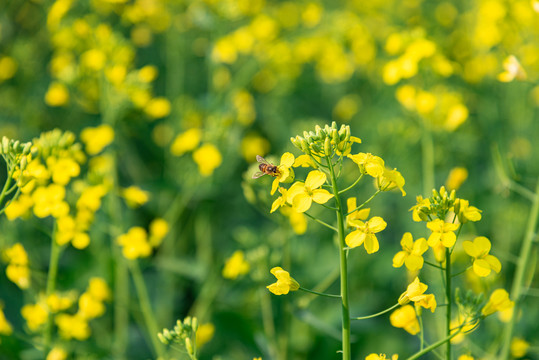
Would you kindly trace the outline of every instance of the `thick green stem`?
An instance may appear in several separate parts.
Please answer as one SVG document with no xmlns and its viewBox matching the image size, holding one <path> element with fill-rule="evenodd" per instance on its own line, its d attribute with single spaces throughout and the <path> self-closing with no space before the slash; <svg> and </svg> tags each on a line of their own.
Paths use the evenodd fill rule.
<svg viewBox="0 0 539 360">
<path fill-rule="evenodd" d="M 47 298 L 54 293 L 56 285 L 56 280 L 58 272 L 58 266 L 60 255 L 61 249 L 60 245 L 56 243 L 55 236 L 56 231 L 53 229 L 53 234 L 51 238 L 51 250 L 50 254 L 49 267 L 47 279 L 46 294 L 46 298 Z M 51 347 L 52 332 L 53 328 L 52 320 L 52 314 L 49 313 L 46 325 L 44 336 L 44 351 L 46 355 Z"/>
<path fill-rule="evenodd" d="M 330 172 L 331 180 L 336 206 L 339 209 L 336 212 L 337 216 L 340 263 L 340 276 L 342 311 L 342 348 L 343 360 L 351 360 L 350 332 L 350 314 L 348 294 L 347 253 L 345 239 L 345 229 L 344 225 L 345 221 L 345 217 L 343 208 L 339 194 L 336 177 L 331 160 L 328 156 L 327 161 Z"/>
<path fill-rule="evenodd" d="M 157 336 L 159 329 L 155 320 L 155 316 L 152 310 L 150 301 L 144 279 L 140 270 L 139 263 L 135 260 L 128 262 L 130 271 L 132 276 L 139 301 L 140 307 L 146 326 L 148 335 L 150 338 L 151 343 L 155 352 L 159 358 L 164 358 L 165 353 L 164 348 Z"/>
<path fill-rule="evenodd" d="M 451 335 L 451 321 L 452 313 L 451 315 L 452 303 L 451 280 L 452 279 L 451 274 L 451 258 L 450 260 L 451 254 L 449 248 L 446 248 L 446 259 L 445 274 L 446 282 L 445 280 L 446 292 L 446 299 L 447 303 L 446 316 L 446 335 L 449 336 Z M 449 340 L 447 343 L 446 355 L 446 359 L 449 360 L 451 359 L 451 343 Z"/>
<path fill-rule="evenodd" d="M 512 285 L 511 293 L 510 296 L 515 303 L 513 311 L 513 315 L 509 323 L 505 326 L 505 330 L 503 338 L 503 344 L 499 359 L 509 359 L 510 345 L 512 340 L 514 328 L 518 317 L 522 292 L 523 284 L 525 280 L 525 271 L 529 267 L 528 263 L 530 256 L 533 240 L 536 235 L 536 231 L 539 217 L 539 180 L 538 180 L 528 220 L 525 236 L 521 248 Z"/>
</svg>

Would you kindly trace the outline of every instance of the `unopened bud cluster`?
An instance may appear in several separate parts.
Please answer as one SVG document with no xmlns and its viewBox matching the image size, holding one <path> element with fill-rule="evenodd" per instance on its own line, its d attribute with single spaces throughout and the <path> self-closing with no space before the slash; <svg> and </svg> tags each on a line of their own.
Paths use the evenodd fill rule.
<svg viewBox="0 0 539 360">
<path fill-rule="evenodd" d="M 332 122 L 331 126 L 327 125 L 323 128 L 317 125 L 316 124 L 315 131 L 304 131 L 303 136 L 292 137 L 291 142 L 299 149 L 306 154 L 319 157 L 332 156 L 337 153 L 337 154 L 347 155 L 350 151 L 352 145 L 350 127 L 347 125 L 342 125 L 338 130 L 336 122 Z"/>
<path fill-rule="evenodd" d="M 15 167 L 17 167 L 23 171 L 26 166 L 28 161 L 27 158 L 31 151 L 32 146 L 31 142 L 22 143 L 18 140 L 13 140 L 3 136 L 2 139 L 0 149 L 0 153 L 7 163 L 10 170 Z"/>
<path fill-rule="evenodd" d="M 163 332 L 157 334 L 160 341 L 164 344 L 176 343 L 185 346 L 186 350 L 188 354 L 191 359 L 196 359 L 196 334 L 198 327 L 198 321 L 196 317 L 187 317 L 182 321 L 178 319 L 176 324 L 172 330 L 167 329 L 163 329 Z"/>
<path fill-rule="evenodd" d="M 41 134 L 39 138 L 34 140 L 39 150 L 39 154 L 45 159 L 49 157 L 64 157 L 68 154 L 75 159 L 80 162 L 84 161 L 84 154 L 80 143 L 76 142 L 76 137 L 72 132 L 66 131 L 62 131 L 58 129 L 54 129 L 54 130 L 47 132 Z"/>
<path fill-rule="evenodd" d="M 429 221 L 429 215 L 436 215 L 436 217 L 440 219 L 444 219 L 449 211 L 454 209 L 453 208 L 457 199 L 455 190 L 452 190 L 449 194 L 443 185 L 439 191 L 433 189 L 432 194 L 429 200 L 429 204 L 418 208 L 418 213 L 420 217 L 423 221 Z M 453 210 L 458 213 L 458 208 Z"/>
<path fill-rule="evenodd" d="M 468 320 L 477 318 L 478 314 L 480 314 L 481 309 L 483 306 L 485 298 L 483 293 L 477 294 L 470 290 L 464 292 L 459 288 L 455 288 L 455 300 L 459 310 L 459 317 L 462 319 L 468 319 Z"/>
</svg>

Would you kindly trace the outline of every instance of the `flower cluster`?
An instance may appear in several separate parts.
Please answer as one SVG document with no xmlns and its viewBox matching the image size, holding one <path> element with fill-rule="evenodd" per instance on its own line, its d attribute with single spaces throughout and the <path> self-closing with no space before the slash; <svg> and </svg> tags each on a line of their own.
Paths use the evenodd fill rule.
<svg viewBox="0 0 539 360">
<path fill-rule="evenodd" d="M 127 233 L 118 236 L 117 241 L 122 248 L 122 253 L 126 259 L 135 259 L 143 257 L 147 257 L 151 255 L 152 249 L 158 247 L 161 243 L 163 239 L 167 234 L 169 230 L 169 225 L 164 219 L 154 219 L 150 225 L 149 230 L 149 234 L 143 227 L 133 227 L 129 229 Z"/>
<path fill-rule="evenodd" d="M 209 142 L 200 145 L 203 134 L 202 130 L 198 128 L 190 128 L 176 136 L 171 145 L 170 148 L 171 153 L 176 156 L 181 156 L 186 153 L 192 151 L 192 155 L 193 159 L 198 166 L 200 174 L 204 176 L 209 176 L 222 164 L 222 155 L 216 146 Z"/>
<path fill-rule="evenodd" d="M 169 343 L 179 344 L 184 347 L 190 359 L 195 360 L 197 359 L 197 347 L 202 345 L 198 342 L 199 338 L 197 335 L 199 328 L 198 319 L 195 317 L 187 317 L 182 321 L 178 319 L 176 324 L 172 330 L 166 329 L 156 335 L 163 344 L 171 344 Z"/>
<path fill-rule="evenodd" d="M 9 280 L 16 284 L 19 288 L 23 289 L 27 289 L 30 285 L 30 272 L 28 256 L 24 248 L 21 243 L 17 243 L 5 250 L 4 249 L 3 256 L 4 260 L 8 263 L 6 270 L 6 274 Z"/>
</svg>

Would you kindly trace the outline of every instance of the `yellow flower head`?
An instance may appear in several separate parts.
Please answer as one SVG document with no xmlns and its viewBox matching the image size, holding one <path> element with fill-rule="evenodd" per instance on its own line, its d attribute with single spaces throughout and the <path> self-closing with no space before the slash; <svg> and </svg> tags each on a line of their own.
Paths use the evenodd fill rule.
<svg viewBox="0 0 539 360">
<path fill-rule="evenodd" d="M 48 296 L 46 300 L 47 305 L 50 312 L 55 313 L 70 308 L 76 300 L 76 295 L 74 292 L 70 292 L 62 294 L 55 292 Z"/>
<path fill-rule="evenodd" d="M 128 206 L 132 208 L 136 208 L 141 206 L 147 202 L 148 202 L 150 197 L 150 193 L 136 186 L 131 186 L 126 188 L 121 191 L 121 196 L 125 199 Z"/>
<path fill-rule="evenodd" d="M 279 187 L 279 189 L 278 189 L 281 194 L 281 196 L 276 199 L 272 204 L 271 208 L 270 213 L 272 213 L 282 206 L 286 206 L 286 204 L 290 204 L 291 205 L 288 200 L 288 190 L 285 188 Z"/>
<path fill-rule="evenodd" d="M 402 328 L 408 332 L 413 335 L 417 334 L 420 330 L 419 324 L 414 307 L 410 305 L 406 305 L 394 311 L 390 316 L 390 321 L 391 325 L 398 328 Z"/>
<path fill-rule="evenodd" d="M 119 245 L 122 246 L 122 254 L 128 259 L 135 259 L 141 257 L 147 257 L 151 254 L 152 248 L 148 241 L 147 236 L 146 230 L 140 227 L 133 227 L 125 234 L 120 235 L 117 240 Z"/>
<path fill-rule="evenodd" d="M 475 207 L 469 205 L 469 201 L 462 199 L 456 199 L 454 204 L 455 212 L 457 212 L 458 217 L 460 222 L 464 224 L 469 221 L 475 222 L 481 220 L 481 210 Z"/>
<path fill-rule="evenodd" d="M 385 229 L 388 224 L 380 217 L 376 216 L 365 222 L 358 220 L 351 221 L 352 226 L 356 227 L 356 229 L 346 236 L 345 241 L 348 247 L 353 248 L 357 247 L 363 244 L 368 254 L 376 253 L 379 249 L 379 244 L 375 234 Z"/>
<path fill-rule="evenodd" d="M 418 301 L 424 297 L 425 297 L 424 293 L 428 287 L 426 284 L 420 282 L 419 278 L 417 276 L 413 282 L 409 284 L 405 292 L 401 294 L 398 301 L 400 305 L 404 305 L 412 301 Z"/>
<path fill-rule="evenodd" d="M 384 173 L 385 167 L 384 160 L 381 158 L 370 153 L 360 153 L 353 155 L 348 155 L 349 158 L 356 163 L 359 167 L 360 173 L 367 174 L 375 178 L 379 177 Z"/>
<path fill-rule="evenodd" d="M 354 210 L 357 208 L 357 201 L 355 197 L 351 197 L 347 199 L 347 208 L 349 215 L 346 216 L 346 223 L 349 228 L 354 227 L 353 222 L 353 221 L 357 220 L 361 220 L 362 221 L 367 219 L 370 213 L 370 209 L 368 208 L 358 210 Z"/>
<path fill-rule="evenodd" d="M 294 171 L 292 167 L 294 165 L 295 161 L 294 155 L 286 151 L 281 157 L 280 163 L 278 166 L 278 173 L 274 180 L 272 184 L 271 195 L 273 195 L 279 186 L 279 182 L 289 183 L 293 181 L 295 176 Z"/>
<path fill-rule="evenodd" d="M 87 321 L 84 317 L 79 314 L 72 315 L 64 314 L 60 314 L 55 317 L 55 322 L 58 327 L 60 335 L 64 338 L 68 340 L 72 338 L 79 340 L 85 340 L 90 337 L 91 331 Z"/>
<path fill-rule="evenodd" d="M 169 115 L 171 111 L 171 105 L 169 100 L 165 98 L 161 97 L 157 97 L 150 100 L 145 106 L 144 111 L 148 116 L 154 119 L 157 119 L 165 117 Z"/>
<path fill-rule="evenodd" d="M 516 337 L 512 339 L 510 347 L 511 351 L 511 355 L 515 358 L 520 358 L 525 356 L 531 344 L 524 340 L 524 339 Z"/>
<path fill-rule="evenodd" d="M 68 353 L 63 348 L 57 347 L 55 347 L 51 349 L 47 355 L 46 360 L 63 360 L 67 359 Z"/>
<path fill-rule="evenodd" d="M 473 356 L 467 354 L 463 354 L 459 356 L 457 360 L 474 360 Z"/>
<path fill-rule="evenodd" d="M 427 239 L 423 238 L 417 239 L 414 243 L 412 235 L 409 231 L 402 236 L 401 243 L 400 241 L 403 250 L 398 252 L 393 259 L 393 267 L 399 268 L 404 264 L 411 271 L 417 271 L 423 267 L 424 260 L 422 256 L 428 249 Z"/>
<path fill-rule="evenodd" d="M 26 320 L 28 327 L 31 331 L 35 331 L 42 325 L 47 321 L 49 315 L 46 304 L 42 302 L 35 304 L 36 305 L 28 304 L 23 306 L 21 310 L 22 317 Z"/>
<path fill-rule="evenodd" d="M 115 135 L 114 130 L 110 125 L 105 124 L 95 127 L 88 127 L 82 130 L 80 137 L 86 148 L 86 152 L 90 155 L 95 155 L 99 153 L 114 140 Z"/>
<path fill-rule="evenodd" d="M 160 245 L 164 237 L 168 234 L 169 230 L 169 223 L 165 220 L 160 218 L 156 218 L 150 223 L 149 228 L 149 241 L 152 247 L 156 247 Z"/>
<path fill-rule="evenodd" d="M 211 323 L 206 323 L 204 324 L 200 324 L 196 332 L 196 341 L 197 347 L 201 347 L 212 339 L 214 335 L 215 331 L 215 326 Z"/>
<path fill-rule="evenodd" d="M 456 167 L 452 169 L 451 170 L 446 181 L 446 187 L 449 191 L 458 189 L 468 177 L 468 172 L 466 168 L 462 167 Z"/>
<path fill-rule="evenodd" d="M 277 282 L 274 283 L 268 286 L 269 291 L 276 295 L 285 295 L 289 293 L 289 291 L 295 291 L 299 289 L 299 284 L 296 280 L 292 278 L 288 272 L 284 270 L 280 267 L 274 267 L 269 271 L 277 278 Z"/>
<path fill-rule="evenodd" d="M 473 241 L 463 241 L 463 247 L 466 253 L 473 258 L 473 269 L 476 274 L 481 277 L 485 277 L 489 275 L 493 269 L 497 273 L 499 273 L 501 269 L 501 262 L 494 256 L 489 254 L 491 247 L 490 241 L 485 236 L 475 237 Z"/>
<path fill-rule="evenodd" d="M 365 360 L 389 360 L 386 355 L 382 353 L 380 354 L 373 353 L 366 356 Z M 391 356 L 391 360 L 398 360 L 398 354 L 395 354 Z"/>
<path fill-rule="evenodd" d="M 49 86 L 44 99 L 46 104 L 52 107 L 58 107 L 66 105 L 69 101 L 69 93 L 67 87 L 63 84 L 59 82 L 52 82 Z"/>
<path fill-rule="evenodd" d="M 440 219 L 436 219 L 432 221 L 427 223 L 427 226 L 432 232 L 428 240 L 428 245 L 433 248 L 437 246 L 440 241 L 446 248 L 450 248 L 455 245 L 456 240 L 456 236 L 454 231 L 458 229 L 459 225 L 457 224 L 447 223 Z"/>
<path fill-rule="evenodd" d="M 502 289 L 496 289 L 491 295 L 487 303 L 482 309 L 482 315 L 487 316 L 492 314 L 498 311 L 501 311 L 512 308 L 514 306 L 514 302 L 510 300 L 509 295 L 506 290 Z"/>
<path fill-rule="evenodd" d="M 376 178 L 378 187 L 379 190 L 384 191 L 388 191 L 397 188 L 401 191 L 403 197 L 406 193 L 403 188 L 405 181 L 401 173 L 396 169 L 390 170 L 385 167 L 382 174 Z"/>
<path fill-rule="evenodd" d="M 212 144 L 207 143 L 201 146 L 200 148 L 193 152 L 193 160 L 198 164 L 199 171 L 202 176 L 209 176 L 213 173 L 215 169 L 221 165 L 222 161 L 222 156 L 218 149 Z"/>
<path fill-rule="evenodd" d="M 305 183 L 297 182 L 291 186 L 287 193 L 288 201 L 292 202 L 293 209 L 298 212 L 306 212 L 311 206 L 313 201 L 319 204 L 323 204 L 333 198 L 333 194 L 330 194 L 327 190 L 319 189 L 326 181 L 326 174 L 318 170 L 312 170 L 307 177 Z"/>
<path fill-rule="evenodd" d="M 78 176 L 80 172 L 80 167 L 78 163 L 73 159 L 68 157 L 57 159 L 54 157 L 48 157 L 47 160 L 47 166 L 51 173 L 53 182 L 60 185 L 64 186 L 68 184 L 72 177 Z"/>
<path fill-rule="evenodd" d="M 187 152 L 192 150 L 196 148 L 199 144 L 202 138 L 202 130 L 197 128 L 192 128 L 182 133 L 177 135 L 172 144 L 170 148 L 171 153 L 176 156 L 180 156 Z"/>
<path fill-rule="evenodd" d="M 44 218 L 51 215 L 57 218 L 69 214 L 69 205 L 64 200 L 66 192 L 65 188 L 63 186 L 56 184 L 51 184 L 46 187 L 38 187 L 32 194 L 32 199 L 34 202 L 33 210 L 35 215 L 40 218 Z"/>
<path fill-rule="evenodd" d="M 239 250 L 236 250 L 231 257 L 226 260 L 225 265 L 222 272 L 223 277 L 229 279 L 235 280 L 240 276 L 248 273 L 250 269 L 250 264 L 245 259 L 243 251 Z"/>
<path fill-rule="evenodd" d="M 79 297 L 78 304 L 79 309 L 78 313 L 83 319 L 89 320 L 100 316 L 104 314 L 105 310 L 105 306 L 100 300 L 93 297 L 91 293 L 85 292 Z"/>
<path fill-rule="evenodd" d="M 104 279 L 98 277 L 94 277 L 90 279 L 87 291 L 93 298 L 102 301 L 109 300 L 111 297 L 111 291 Z"/>
</svg>

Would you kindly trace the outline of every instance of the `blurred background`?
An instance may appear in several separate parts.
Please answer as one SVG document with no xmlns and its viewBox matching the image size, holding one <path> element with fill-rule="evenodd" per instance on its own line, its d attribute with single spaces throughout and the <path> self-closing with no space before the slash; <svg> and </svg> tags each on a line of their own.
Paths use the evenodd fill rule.
<svg viewBox="0 0 539 360">
<path fill-rule="evenodd" d="M 257 154 L 277 164 L 285 150 L 299 155 L 289 138 L 332 122 L 350 125 L 353 134 L 364 141 L 353 150 L 376 154 L 405 177 L 406 198 L 398 192 L 384 193 L 371 202 L 371 216 L 382 216 L 389 225 L 379 236 L 381 251 L 368 257 L 362 248 L 350 253 L 351 311 L 356 316 L 371 314 L 393 305 L 411 278 L 404 270 L 391 267 L 403 233 L 410 230 L 415 238 L 428 235 L 423 223 L 413 223 L 410 210 L 419 195 L 427 196 L 442 185 L 458 189 L 457 195 L 482 210 L 483 221 L 467 226 L 460 237 L 487 236 L 492 242 L 492 253 L 502 260 L 502 274 L 479 281 L 466 277 L 457 285 L 487 294 L 499 286 L 509 290 L 529 213 L 529 200 L 509 190 L 502 180 L 510 179 L 533 191 L 539 171 L 539 85 L 539 2 L 524 0 L 423 1 L 418 0 L 387 1 L 143 0 L 1 0 L 0 5 L 0 135 L 26 142 L 56 128 L 74 133 L 80 142 L 83 129 L 107 125 L 114 129 L 114 140 L 104 153 L 114 158 L 113 189 L 94 219 L 90 232 L 91 244 L 82 251 L 68 246 L 60 258 L 57 289 L 84 291 L 92 275 L 104 278 L 114 293 L 104 316 L 91 321 L 92 336 L 85 341 L 66 341 L 72 359 L 120 358 L 139 359 L 156 358 L 131 279 L 119 290 L 115 236 L 136 225 L 146 228 L 154 218 L 166 219 L 171 229 L 161 245 L 139 262 L 159 330 L 191 314 L 205 325 L 199 359 L 338 359 L 341 308 L 332 300 L 299 293 L 276 297 L 264 288 L 275 280 L 268 270 L 281 265 L 303 286 L 338 293 L 338 255 L 330 231 L 313 222 L 278 212 L 271 214 L 271 178 L 252 179 Z M 2 337 L 0 359 L 42 358 L 19 310 L 24 304 L 33 303 L 44 289 L 49 263 L 51 218 L 2 219 L 0 223 L 0 251 L 20 241 L 28 253 L 32 272 L 32 289 L 23 291 L 0 274 L 0 299 L 16 336 Z M 352 324 L 354 359 L 362 359 L 371 352 L 406 356 L 415 352 L 419 343 L 411 335 L 390 326 L 387 316 Z M 455 354 L 470 353 L 485 359 L 494 351 L 503 324 L 494 316 L 457 347 Z M 530 341 L 539 332 L 537 303 L 533 297 L 523 300 L 524 315 L 514 334 Z M 120 200 L 122 190 L 134 185 L 147 193 L 149 199 L 134 207 Z M 127 340 L 119 343 L 114 328 L 122 307 L 126 314 Z M 376 191 L 371 180 L 365 180 L 354 194 L 360 203 Z M 424 275 L 434 292 L 441 290 L 437 271 Z M 343 184 L 354 182 L 358 168 L 351 165 L 344 170 Z M 428 316 L 433 329 L 425 335 L 433 342 L 442 330 L 435 327 L 436 314 Z M 226 261 L 236 253 L 236 265 L 233 272 L 223 272 Z M 333 223 L 332 215 L 316 207 L 311 213 Z M 91 173 L 91 165 L 82 168 L 80 179 Z M 119 291 L 129 302 L 117 302 Z M 295 172 L 299 179 L 307 174 L 301 169 Z M 537 272 L 533 261 L 528 278 Z M 457 167 L 459 176 L 447 177 Z"/>
</svg>

